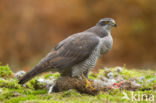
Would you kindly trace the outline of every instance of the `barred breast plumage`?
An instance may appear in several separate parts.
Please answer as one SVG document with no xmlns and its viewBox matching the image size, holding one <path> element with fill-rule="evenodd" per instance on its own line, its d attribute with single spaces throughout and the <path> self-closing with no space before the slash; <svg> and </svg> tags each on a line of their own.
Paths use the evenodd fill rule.
<svg viewBox="0 0 156 103">
<path fill-rule="evenodd" d="M 97 60 L 99 56 L 99 50 L 98 46 L 97 46 L 90 56 L 88 57 L 89 58 L 84 61 L 72 67 L 72 77 L 78 76 L 83 74 L 85 71 L 85 73 L 89 71 L 89 70 L 94 68 L 96 64 Z"/>
<path fill-rule="evenodd" d="M 100 41 L 99 43 L 93 51 L 91 55 L 90 54 L 89 58 L 79 64 L 72 67 L 72 77 L 78 76 L 90 71 L 90 69 L 93 69 L 96 65 L 97 59 L 98 61 L 99 56 L 104 55 L 106 53 L 112 48 L 113 40 L 111 35 L 109 31 L 107 34 L 108 34 L 106 37 L 102 38 L 99 37 L 99 41 Z M 88 72 L 87 75 L 84 76 L 88 76 Z"/>
</svg>

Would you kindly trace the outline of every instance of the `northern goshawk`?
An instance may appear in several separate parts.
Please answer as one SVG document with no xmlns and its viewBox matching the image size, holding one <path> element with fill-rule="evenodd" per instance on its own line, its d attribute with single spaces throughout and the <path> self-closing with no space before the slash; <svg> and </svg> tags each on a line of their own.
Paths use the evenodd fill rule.
<svg viewBox="0 0 156 103">
<path fill-rule="evenodd" d="M 112 48 L 113 40 L 110 32 L 112 27 L 116 27 L 117 26 L 114 19 L 110 18 L 103 18 L 94 26 L 82 32 L 74 34 L 70 36 L 62 41 L 45 57 L 30 71 L 22 77 L 19 81 L 20 84 L 24 84 L 35 76 L 43 72 L 50 71 L 54 72 L 58 72 L 62 75 L 60 76 L 65 76 L 76 77 L 81 78 L 83 74 L 87 79 L 88 77 L 89 71 L 95 67 L 97 61 L 100 56 L 105 54 L 106 53 Z"/>
</svg>

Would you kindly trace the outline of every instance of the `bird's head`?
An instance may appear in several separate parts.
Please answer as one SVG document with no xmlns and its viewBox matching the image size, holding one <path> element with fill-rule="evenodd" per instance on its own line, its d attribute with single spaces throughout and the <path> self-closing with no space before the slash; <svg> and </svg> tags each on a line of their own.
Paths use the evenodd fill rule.
<svg viewBox="0 0 156 103">
<path fill-rule="evenodd" d="M 117 25 L 114 19 L 110 18 L 104 18 L 100 20 L 99 21 L 99 22 L 95 25 L 100 26 L 106 29 L 107 30 L 111 30 L 112 27 L 117 27 Z"/>
</svg>

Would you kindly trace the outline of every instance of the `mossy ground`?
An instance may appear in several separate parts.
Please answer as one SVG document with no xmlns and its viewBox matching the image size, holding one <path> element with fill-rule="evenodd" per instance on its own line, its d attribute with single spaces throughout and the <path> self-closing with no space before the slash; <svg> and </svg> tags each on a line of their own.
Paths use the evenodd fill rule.
<svg viewBox="0 0 156 103">
<path fill-rule="evenodd" d="M 4 66 L 0 66 L 0 71 L 1 71 L 0 78 L 0 103 L 2 102 L 3 103 L 132 103 L 138 103 L 138 101 L 132 101 L 131 98 L 132 91 L 124 90 L 120 91 L 119 89 L 115 89 L 111 91 L 107 92 L 100 92 L 98 95 L 94 96 L 89 95 L 85 94 L 81 94 L 75 90 L 70 90 L 62 92 L 55 93 L 49 94 L 48 95 L 47 90 L 41 89 L 35 90 L 33 86 L 33 84 L 36 78 L 38 78 L 39 77 L 34 78 L 34 79 L 27 83 L 28 84 L 27 87 L 23 87 L 20 85 L 18 83 L 17 79 L 12 77 L 11 75 L 12 73 L 7 65 L 6 69 L 1 69 Z M 156 71 L 150 70 L 140 70 L 132 69 L 134 70 L 129 70 L 124 67 L 123 68 L 123 69 L 121 73 L 120 74 L 125 78 L 123 79 L 134 78 L 132 77 L 137 78 L 143 76 L 145 77 L 144 82 L 140 82 L 141 85 L 142 83 L 142 87 L 140 90 L 134 91 L 132 92 L 135 94 L 145 94 L 149 96 L 152 94 L 152 95 L 156 96 L 155 85 L 156 87 L 156 77 L 155 75 Z M 103 69 L 99 71 L 100 72 L 95 74 L 91 72 L 89 78 L 91 79 L 95 79 L 99 77 L 100 75 L 104 75 L 104 71 Z M 59 74 L 57 73 L 53 74 L 45 74 L 41 76 L 43 76 L 46 78 L 48 78 L 50 76 L 59 77 Z M 123 92 L 127 94 L 130 99 L 123 99 Z M 148 101 L 148 102 L 144 100 L 139 102 L 140 103 L 152 103 Z M 147 83 L 146 81 L 153 78 L 155 79 L 151 82 Z M 111 68 L 112 72 L 115 72 L 115 68 Z M 149 88 L 149 90 L 146 90 L 146 88 Z M 156 101 L 156 100 L 152 102 L 155 103 Z"/>
</svg>

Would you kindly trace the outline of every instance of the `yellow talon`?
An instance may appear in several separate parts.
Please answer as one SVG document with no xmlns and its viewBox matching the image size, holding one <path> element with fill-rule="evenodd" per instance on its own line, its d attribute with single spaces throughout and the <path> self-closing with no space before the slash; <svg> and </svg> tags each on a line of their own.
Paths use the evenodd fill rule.
<svg viewBox="0 0 156 103">
<path fill-rule="evenodd" d="M 85 88 L 92 88 L 90 89 L 95 90 L 95 88 L 93 87 L 91 82 L 83 75 L 83 77 L 85 80 L 86 84 Z"/>
</svg>

